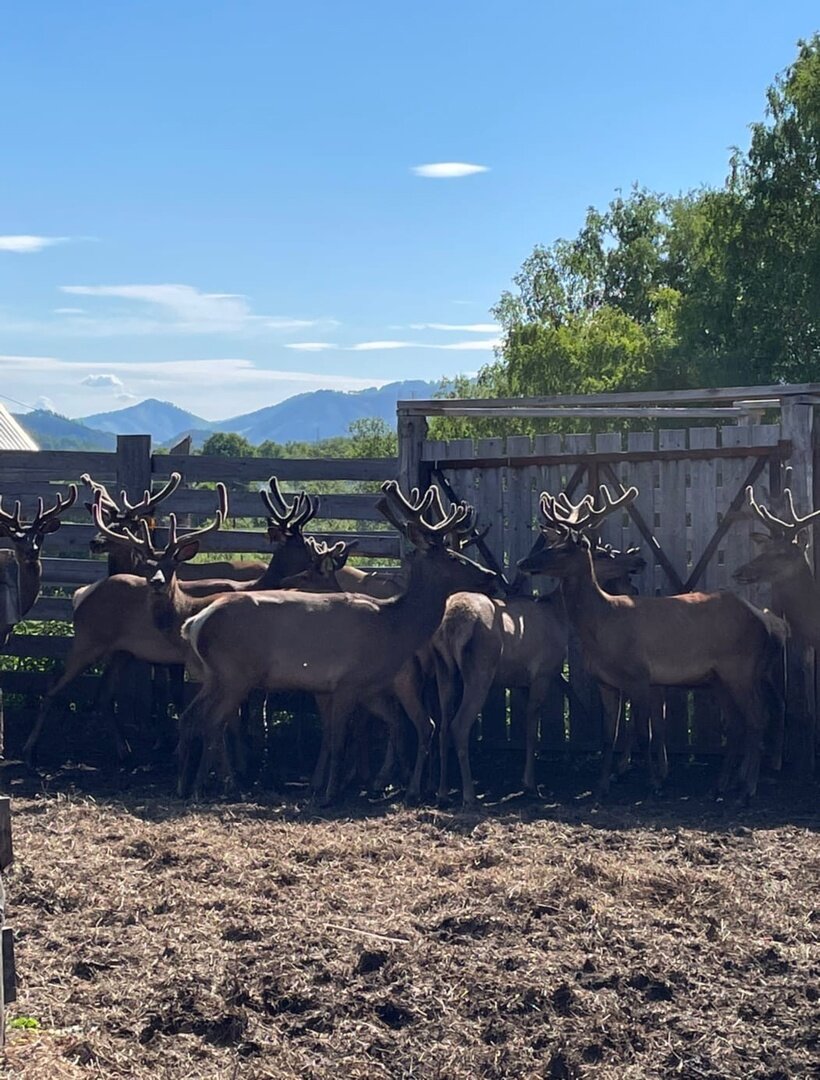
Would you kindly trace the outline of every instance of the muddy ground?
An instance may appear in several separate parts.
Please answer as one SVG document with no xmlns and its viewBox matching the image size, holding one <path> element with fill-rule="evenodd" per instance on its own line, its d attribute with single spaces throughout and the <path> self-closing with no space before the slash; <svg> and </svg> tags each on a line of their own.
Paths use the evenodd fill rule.
<svg viewBox="0 0 820 1080">
<path fill-rule="evenodd" d="M 499 801 L 475 815 L 352 799 L 334 812 L 316 813 L 296 788 L 285 800 L 187 806 L 135 777 L 124 794 L 91 775 L 65 773 L 39 786 L 10 780 L 17 861 L 7 883 L 8 916 L 16 931 L 19 995 L 8 1016 L 38 1020 L 40 1028 L 10 1032 L 5 1068 L 21 1080 L 102 1077 L 260 1080 L 268 1077 L 362 1078 L 575 1077 L 775 1080 L 820 1077 L 820 846 L 817 789 L 765 788 L 753 810 L 741 811 L 711 803 L 698 779 L 655 805 L 622 788 L 603 809 L 595 809 L 576 777 L 540 804 Z"/>
</svg>

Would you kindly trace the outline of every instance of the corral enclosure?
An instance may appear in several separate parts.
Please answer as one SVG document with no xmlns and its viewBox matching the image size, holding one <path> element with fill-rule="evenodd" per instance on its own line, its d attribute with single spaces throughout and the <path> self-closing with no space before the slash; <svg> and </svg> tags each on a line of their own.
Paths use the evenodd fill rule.
<svg viewBox="0 0 820 1080">
<path fill-rule="evenodd" d="M 793 465 L 792 487 L 802 508 L 815 502 L 812 415 L 817 387 L 800 386 L 678 392 L 666 395 L 662 406 L 639 394 L 507 401 L 416 401 L 399 403 L 400 459 L 231 459 L 152 453 L 148 436 L 121 436 L 116 453 L 0 452 L 0 490 L 6 500 L 21 499 L 28 508 L 39 495 L 47 499 L 85 472 L 133 498 L 177 470 L 184 483 L 163 506 L 195 524 L 207 519 L 214 509 L 213 483 L 222 479 L 229 487 L 232 525 L 207 537 L 207 551 L 264 556 L 268 549 L 258 490 L 273 473 L 290 492 L 307 483 L 323 493 L 320 514 L 311 531 L 342 521 L 344 530 L 323 535 L 358 540 L 357 554 L 365 559 L 398 559 L 399 536 L 385 526 L 376 508 L 378 482 L 398 475 L 406 489 L 435 480 L 449 496 L 474 503 L 481 526 L 491 526 L 485 543 L 510 574 L 533 542 L 540 491 L 564 491 L 576 498 L 602 484 L 639 487 L 640 497 L 621 518 L 604 522 L 603 538 L 616 547 L 640 546 L 650 565 L 637 584 L 643 595 L 729 587 L 733 571 L 751 556 L 752 519 L 745 508 L 745 487 L 752 483 L 768 499 L 779 497 L 784 464 Z M 106 561 L 89 557 L 87 544 L 95 530 L 81 506 L 48 542 L 44 562 L 45 591 L 30 616 L 36 622 L 70 619 L 70 590 L 106 575 Z M 598 428 L 612 422 L 662 420 L 659 430 L 434 441 L 426 438 L 428 415 L 509 416 L 588 418 Z M 547 754 L 594 751 L 601 745 L 598 698 L 573 647 L 569 656 L 570 706 L 558 689 L 542 714 L 540 748 Z M 722 741 L 714 703 L 707 692 L 669 694 L 670 748 L 677 753 L 716 753 Z M 49 675 L 38 671 L 2 670 L 0 686 L 5 692 L 8 752 L 18 749 Z M 481 717 L 480 740 L 488 750 L 523 746 L 523 703 L 520 692 L 491 694 Z M 787 757 L 811 770 L 815 744 L 812 677 L 791 681 Z M 36 658 L 45 669 L 65 655 L 70 642 L 68 625 L 59 634 L 14 634 L 6 651 L 9 656 Z M 151 671 L 143 667 L 120 694 L 120 709 L 138 727 L 152 707 Z M 62 725 L 62 738 L 50 742 L 55 756 L 83 754 L 69 726 Z M 85 676 L 72 692 L 81 714 L 95 692 L 95 676 Z M 765 587 L 743 592 L 755 604 L 768 602 Z M 775 422 L 763 423 L 765 409 Z"/>
</svg>

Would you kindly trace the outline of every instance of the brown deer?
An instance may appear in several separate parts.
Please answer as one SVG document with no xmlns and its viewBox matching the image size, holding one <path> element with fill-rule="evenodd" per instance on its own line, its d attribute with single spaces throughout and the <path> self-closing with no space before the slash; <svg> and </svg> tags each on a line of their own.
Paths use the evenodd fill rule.
<svg viewBox="0 0 820 1080">
<path fill-rule="evenodd" d="M 66 499 L 58 492 L 54 506 L 45 510 L 43 499 L 38 499 L 37 510 L 30 523 L 21 519 L 21 503 L 17 500 L 13 514 L 2 509 L 2 497 L 0 497 L 0 537 L 9 540 L 13 551 L 0 550 L 0 574 L 7 584 L 7 612 L 0 617 L 0 647 L 6 643 L 15 623 L 24 617 L 33 606 L 40 593 L 42 578 L 41 552 L 45 536 L 60 528 L 60 516 L 72 507 L 76 501 L 78 493 L 77 487 L 71 484 Z"/>
<path fill-rule="evenodd" d="M 100 493 L 96 493 L 92 512 L 96 526 L 109 542 L 121 546 L 131 546 L 137 550 L 142 568 L 142 574 L 117 574 L 76 590 L 73 600 L 74 639 L 61 676 L 44 696 L 35 724 L 24 746 L 24 759 L 32 765 L 37 742 L 48 714 L 57 696 L 88 667 L 121 652 L 155 664 L 185 664 L 186 653 L 179 636 L 179 628 L 183 620 L 206 605 L 210 597 L 199 598 L 186 595 L 175 580 L 177 567 L 197 554 L 201 537 L 220 527 L 227 512 L 227 495 L 224 485 L 218 485 L 219 508 L 213 521 L 207 526 L 178 536 L 176 518 L 172 514 L 168 542 L 164 549 L 154 548 L 147 521 L 141 520 L 141 536 L 125 529 L 121 534 L 110 529 L 103 522 Z M 116 720 L 112 715 L 118 753 L 123 758 L 128 749 Z"/>
<path fill-rule="evenodd" d="M 535 765 L 538 720 L 552 684 L 560 676 L 567 650 L 567 620 L 560 589 L 539 599 L 529 595 L 511 595 L 502 600 L 463 592 L 449 598 L 443 619 L 430 644 L 440 705 L 439 747 L 440 759 L 439 803 L 445 803 L 448 794 L 447 771 L 448 742 L 452 739 L 461 771 L 463 805 L 474 806 L 476 801 L 469 756 L 469 735 L 492 685 L 525 689 L 528 693 L 525 722 L 526 743 L 523 785 L 526 794 L 536 794 Z M 647 565 L 637 549 L 624 553 L 599 545 L 594 549 L 595 576 L 604 587 L 631 588 L 630 575 L 641 571 Z M 459 686 L 462 696 L 456 707 Z"/>
<path fill-rule="evenodd" d="M 222 596 L 184 624 L 182 632 L 204 670 L 203 688 L 182 718 L 180 748 L 182 793 L 200 788 L 214 760 L 224 755 L 225 726 L 251 688 L 294 689 L 315 693 L 329 741 L 329 772 L 325 800 L 332 801 L 339 792 L 341 758 L 351 712 L 358 703 L 389 686 L 400 669 L 431 637 L 441 620 L 448 595 L 467 589 L 489 589 L 497 575 L 446 546 L 446 536 L 469 515 L 468 507 L 458 506 L 436 525 L 424 519 L 435 496 L 429 489 L 422 498 L 410 504 L 401 494 L 395 482 L 388 482 L 382 487 L 388 516 L 407 515 L 407 534 L 414 546 L 405 591 L 384 601 L 353 593 L 284 592 Z M 194 777 L 193 745 L 201 731 L 202 754 Z"/>
<path fill-rule="evenodd" d="M 541 498 L 542 533 L 528 556 L 519 565 L 524 572 L 548 573 L 560 578 L 569 617 L 577 627 L 586 664 L 599 683 L 604 704 L 606 724 L 599 792 L 607 792 L 623 694 L 628 695 L 642 715 L 651 715 L 651 687 L 715 684 L 730 709 L 730 718 L 742 717 L 742 754 L 737 775 L 744 795 L 749 798 L 756 792 L 762 744 L 767 720 L 765 679 L 774 650 L 781 648 L 765 615 L 731 593 L 694 593 L 663 597 L 627 597 L 606 595 L 596 580 L 587 533 L 604 518 L 635 499 L 638 490 L 632 486 L 616 499 L 602 486 L 603 505 L 598 509 L 588 494 L 578 505 L 543 494 Z M 719 783 L 722 790 L 727 786 L 738 748 L 731 745 Z M 658 785 L 652 752 L 649 757 L 653 785 Z"/>
<path fill-rule="evenodd" d="M 756 501 L 752 486 L 745 489 L 750 508 L 767 530 L 766 534 L 752 534 L 753 541 L 762 547 L 761 553 L 736 571 L 733 579 L 741 584 L 752 584 L 764 581 L 771 584 L 773 606 L 784 614 L 794 636 L 806 645 L 820 649 L 820 589 L 814 577 L 807 555 L 805 539 L 806 533 L 820 517 L 820 509 L 802 516 L 797 513 L 792 492 L 789 486 L 790 469 L 787 469 L 783 498 L 784 508 L 778 517 Z"/>
</svg>

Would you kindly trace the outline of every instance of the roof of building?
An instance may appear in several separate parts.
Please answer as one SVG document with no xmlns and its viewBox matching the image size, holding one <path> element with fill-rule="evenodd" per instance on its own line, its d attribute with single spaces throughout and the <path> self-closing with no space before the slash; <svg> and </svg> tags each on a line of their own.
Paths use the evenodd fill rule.
<svg viewBox="0 0 820 1080">
<path fill-rule="evenodd" d="M 0 450 L 39 450 L 38 446 L 8 411 L 4 405 L 0 402 Z"/>
</svg>

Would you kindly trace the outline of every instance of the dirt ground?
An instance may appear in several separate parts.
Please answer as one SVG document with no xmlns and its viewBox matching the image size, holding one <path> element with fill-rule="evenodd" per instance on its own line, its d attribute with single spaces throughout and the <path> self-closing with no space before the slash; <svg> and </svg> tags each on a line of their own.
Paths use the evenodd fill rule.
<svg viewBox="0 0 820 1080">
<path fill-rule="evenodd" d="M 265 1078 L 502 1077 L 785 1080 L 820 1077 L 820 847 L 817 791 L 763 793 L 753 810 L 738 812 L 682 790 L 653 806 L 622 790 L 598 810 L 570 782 L 561 796 L 537 805 L 502 801 L 475 815 L 355 800 L 321 815 L 298 800 L 188 806 L 147 785 L 117 796 L 79 777 L 61 779 L 36 793 L 29 785 L 12 787 L 16 864 L 8 879 L 8 917 L 16 932 L 19 995 L 8 1016 L 37 1019 L 39 1029 L 11 1031 L 5 1069 L 20 1080 L 97 1077 L 261 1080 Z"/>
</svg>

